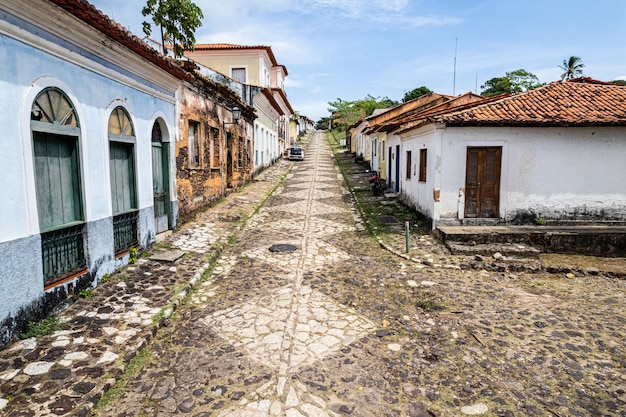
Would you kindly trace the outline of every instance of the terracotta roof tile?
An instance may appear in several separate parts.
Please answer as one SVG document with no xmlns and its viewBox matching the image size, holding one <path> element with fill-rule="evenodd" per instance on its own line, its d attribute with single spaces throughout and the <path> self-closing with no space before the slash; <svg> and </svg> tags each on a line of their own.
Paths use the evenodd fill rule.
<svg viewBox="0 0 626 417">
<path fill-rule="evenodd" d="M 48 0 L 51 2 L 105 35 L 122 45 L 126 47 L 136 54 L 151 62 L 179 79 L 188 80 L 194 79 L 193 75 L 183 70 L 172 60 L 162 55 L 118 23 L 111 19 L 86 0 Z"/>
<path fill-rule="evenodd" d="M 470 108 L 436 116 L 430 121 L 441 122 L 450 125 L 536 125 L 555 126 L 626 125 L 626 87 L 584 78 L 562 82 L 554 82 L 533 90 L 506 97 Z"/>
</svg>

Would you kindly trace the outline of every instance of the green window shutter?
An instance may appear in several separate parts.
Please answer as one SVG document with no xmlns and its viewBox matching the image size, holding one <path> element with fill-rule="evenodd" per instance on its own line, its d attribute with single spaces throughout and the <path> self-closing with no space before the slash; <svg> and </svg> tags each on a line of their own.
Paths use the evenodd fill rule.
<svg viewBox="0 0 626 417">
<path fill-rule="evenodd" d="M 134 148 L 132 144 L 110 142 L 110 175 L 111 185 L 113 214 L 123 213 L 137 208 L 136 199 L 135 173 L 134 160 Z"/>
<path fill-rule="evenodd" d="M 37 132 L 33 132 L 34 140 L 35 168 L 38 208 L 41 230 L 55 228 L 70 223 L 84 220 L 83 216 L 77 144 L 77 139 L 73 137 Z"/>
</svg>

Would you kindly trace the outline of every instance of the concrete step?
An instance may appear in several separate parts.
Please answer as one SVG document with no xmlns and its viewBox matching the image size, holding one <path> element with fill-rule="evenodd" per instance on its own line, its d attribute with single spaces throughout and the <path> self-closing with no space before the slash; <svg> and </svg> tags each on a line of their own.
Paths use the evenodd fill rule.
<svg viewBox="0 0 626 417">
<path fill-rule="evenodd" d="M 446 241 L 445 245 L 449 249 L 452 254 L 470 256 L 478 255 L 497 258 L 501 256 L 509 258 L 527 258 L 538 259 L 541 252 L 541 250 L 528 245 L 516 243 L 498 243 L 476 244 L 473 242 L 464 242 Z"/>
<path fill-rule="evenodd" d="M 465 243 L 466 245 L 501 244 L 516 244 L 534 247 L 542 252 L 557 253 L 580 253 L 597 256 L 626 257 L 626 227 L 622 226 L 440 226 L 435 230 L 435 234 L 445 245 L 448 241 Z"/>
</svg>

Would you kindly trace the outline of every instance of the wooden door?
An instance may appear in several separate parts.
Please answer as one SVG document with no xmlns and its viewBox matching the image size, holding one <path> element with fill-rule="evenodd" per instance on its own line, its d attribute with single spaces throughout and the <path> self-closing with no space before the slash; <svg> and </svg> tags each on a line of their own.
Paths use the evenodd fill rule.
<svg viewBox="0 0 626 417">
<path fill-rule="evenodd" d="M 84 220 L 82 201 L 78 152 L 78 139 L 74 137 L 40 132 L 33 132 L 34 142 L 34 158 L 37 199 L 40 227 L 42 231 L 57 228 Z"/>
<path fill-rule="evenodd" d="M 500 179 L 502 147 L 473 147 L 467 149 L 466 175 L 465 198 L 465 211 L 464 216 L 467 218 L 495 218 L 499 217 L 499 201 Z"/>
</svg>

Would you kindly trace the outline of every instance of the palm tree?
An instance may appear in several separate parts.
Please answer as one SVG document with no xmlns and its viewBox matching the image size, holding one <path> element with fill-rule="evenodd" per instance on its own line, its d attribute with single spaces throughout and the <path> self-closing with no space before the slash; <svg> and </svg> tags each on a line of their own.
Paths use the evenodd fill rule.
<svg viewBox="0 0 626 417">
<path fill-rule="evenodd" d="M 582 67 L 583 69 L 585 65 L 582 62 L 581 57 L 572 56 L 567 60 L 563 60 L 563 65 L 558 65 L 564 72 L 561 76 L 561 80 L 567 80 L 578 77 L 583 75 Z"/>
</svg>

